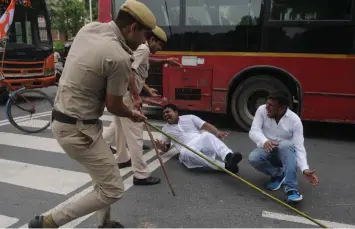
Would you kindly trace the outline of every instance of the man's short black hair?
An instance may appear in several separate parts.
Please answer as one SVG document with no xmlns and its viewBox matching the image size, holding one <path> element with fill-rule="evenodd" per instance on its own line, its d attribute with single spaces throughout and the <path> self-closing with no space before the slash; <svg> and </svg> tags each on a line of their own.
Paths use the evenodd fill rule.
<svg viewBox="0 0 355 229">
<path fill-rule="evenodd" d="M 163 107 L 163 111 L 168 108 L 169 108 L 174 111 L 177 112 L 178 112 L 178 107 L 174 104 L 170 104 L 172 103 L 168 104 L 164 106 Z"/>
<path fill-rule="evenodd" d="M 277 91 L 270 93 L 270 95 L 266 98 L 269 99 L 270 99 L 278 101 L 278 102 L 281 106 L 284 105 L 287 107 L 290 105 L 290 98 L 288 93 L 284 91 Z"/>
</svg>

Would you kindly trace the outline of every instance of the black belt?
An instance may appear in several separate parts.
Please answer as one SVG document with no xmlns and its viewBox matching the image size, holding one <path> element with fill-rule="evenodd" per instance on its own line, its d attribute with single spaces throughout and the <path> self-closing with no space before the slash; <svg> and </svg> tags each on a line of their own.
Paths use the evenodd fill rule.
<svg viewBox="0 0 355 229">
<path fill-rule="evenodd" d="M 60 122 L 68 124 L 75 124 L 79 121 L 86 125 L 87 124 L 96 124 L 98 121 L 98 119 L 84 120 L 78 120 L 78 119 L 67 115 L 63 113 L 53 109 L 52 112 L 52 117 L 53 121 L 54 119 Z"/>
</svg>

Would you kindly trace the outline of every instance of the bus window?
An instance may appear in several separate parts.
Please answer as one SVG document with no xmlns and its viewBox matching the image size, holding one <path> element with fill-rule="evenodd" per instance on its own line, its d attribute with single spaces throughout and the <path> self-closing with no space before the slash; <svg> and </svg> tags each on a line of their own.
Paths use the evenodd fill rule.
<svg viewBox="0 0 355 229">
<path fill-rule="evenodd" d="M 47 27 L 45 19 L 43 15 L 38 15 L 38 25 L 40 41 L 43 42 L 47 42 L 48 40 Z"/>
<path fill-rule="evenodd" d="M 176 26 L 180 24 L 180 0 L 138 0 L 141 2 L 145 4 L 153 13 L 156 18 L 158 27 L 159 26 Z M 115 0 L 115 17 L 121 6 L 125 1 L 126 0 Z"/>
<path fill-rule="evenodd" d="M 305 0 L 290 1 L 280 0 L 271 0 L 271 9 L 270 20 L 285 21 L 312 21 L 335 20 L 351 20 L 351 14 L 352 0 L 311 0 L 313 1 Z"/>
<path fill-rule="evenodd" d="M 261 5 L 261 0 L 243 0 L 239 1 L 227 0 L 221 0 L 217 1 L 213 0 L 190 0 L 186 2 L 186 16 L 185 20 L 187 25 L 194 26 L 226 26 L 249 25 L 256 25 L 259 17 Z"/>
</svg>

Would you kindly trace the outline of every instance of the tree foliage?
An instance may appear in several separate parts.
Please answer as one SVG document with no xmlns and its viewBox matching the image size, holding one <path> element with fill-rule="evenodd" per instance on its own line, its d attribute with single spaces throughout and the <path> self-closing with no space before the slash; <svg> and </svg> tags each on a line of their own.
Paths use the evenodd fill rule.
<svg viewBox="0 0 355 229">
<path fill-rule="evenodd" d="M 53 28 L 65 33 L 67 40 L 70 33 L 75 36 L 75 35 L 79 30 L 85 23 L 88 18 L 88 11 L 85 6 L 85 4 L 80 0 L 48 0 L 48 7 L 50 10 L 52 21 L 52 26 Z"/>
</svg>

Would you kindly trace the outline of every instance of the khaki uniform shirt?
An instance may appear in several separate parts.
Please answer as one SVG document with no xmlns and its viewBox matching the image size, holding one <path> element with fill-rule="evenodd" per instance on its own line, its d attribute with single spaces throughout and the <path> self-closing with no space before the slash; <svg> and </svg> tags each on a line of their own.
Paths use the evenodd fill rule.
<svg viewBox="0 0 355 229">
<path fill-rule="evenodd" d="M 61 112 L 80 120 L 97 119 L 103 115 L 105 104 L 106 93 L 117 96 L 122 96 L 126 93 L 133 59 L 132 54 L 132 50 L 127 46 L 119 29 L 113 21 L 109 23 L 103 23 L 95 22 L 85 25 L 77 34 L 67 57 L 65 67 L 63 71 L 55 100 L 54 107 Z"/>
<path fill-rule="evenodd" d="M 140 93 L 144 85 L 145 81 L 148 76 L 149 66 L 149 59 L 150 49 L 147 42 L 146 44 L 141 44 L 133 53 L 134 57 L 134 61 L 132 65 L 132 69 L 134 70 L 135 76 L 135 80 L 138 91 Z"/>
</svg>

